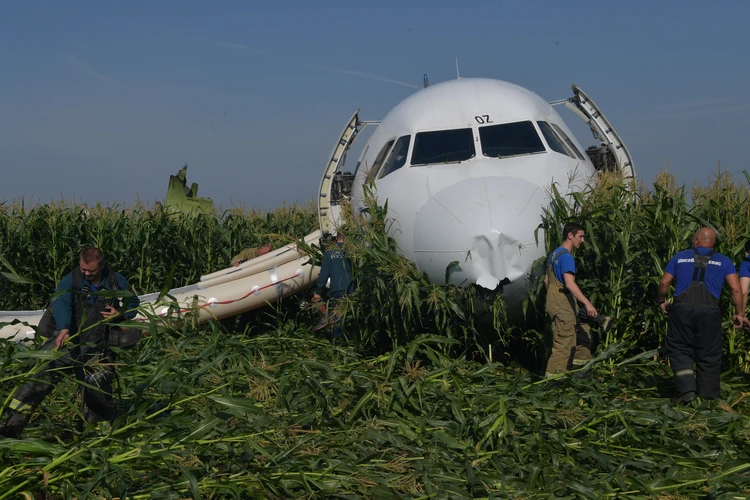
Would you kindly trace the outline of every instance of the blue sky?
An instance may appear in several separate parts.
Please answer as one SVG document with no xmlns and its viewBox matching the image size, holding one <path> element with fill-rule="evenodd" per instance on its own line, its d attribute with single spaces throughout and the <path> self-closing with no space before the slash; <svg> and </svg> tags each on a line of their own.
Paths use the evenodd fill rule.
<svg viewBox="0 0 750 500">
<path fill-rule="evenodd" d="M 527 87 L 549 101 L 569 96 L 572 81 L 582 87 L 598 104 L 630 148 L 639 176 L 649 184 L 665 165 L 685 184 L 705 183 L 719 163 L 737 173 L 747 168 L 746 135 L 750 127 L 750 75 L 748 68 L 750 1 L 571 2 L 343 1 L 299 2 L 139 2 L 5 2 L 0 22 L 0 200 L 60 200 L 130 204 L 137 198 L 150 202 L 164 197 L 169 177 L 187 163 L 189 182 L 199 182 L 199 193 L 226 207 L 233 205 L 271 209 L 283 203 L 312 201 L 333 144 L 349 116 L 358 107 L 364 119 L 380 119 L 397 103 L 419 89 L 425 72 L 431 84 L 454 78 L 457 56 L 462 77 L 495 77 Z M 570 113 L 560 112 L 586 146 L 593 143 L 590 133 Z"/>
</svg>

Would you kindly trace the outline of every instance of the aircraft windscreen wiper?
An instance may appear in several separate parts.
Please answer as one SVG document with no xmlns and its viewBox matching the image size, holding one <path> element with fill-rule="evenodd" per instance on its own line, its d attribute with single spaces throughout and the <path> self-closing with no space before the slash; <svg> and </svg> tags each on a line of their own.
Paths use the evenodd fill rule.
<svg viewBox="0 0 750 500">
<path fill-rule="evenodd" d="M 421 159 L 421 163 L 414 163 L 412 159 L 412 166 L 424 166 L 434 164 L 442 164 L 459 163 L 475 157 L 475 152 L 472 148 L 471 150 L 455 151 L 448 153 L 444 153 L 431 157 Z"/>
<path fill-rule="evenodd" d="M 516 152 L 509 154 L 508 154 L 501 153 L 494 157 L 496 158 L 508 158 L 521 156 L 534 155 L 545 153 L 547 151 L 531 151 L 527 152 Z"/>
</svg>

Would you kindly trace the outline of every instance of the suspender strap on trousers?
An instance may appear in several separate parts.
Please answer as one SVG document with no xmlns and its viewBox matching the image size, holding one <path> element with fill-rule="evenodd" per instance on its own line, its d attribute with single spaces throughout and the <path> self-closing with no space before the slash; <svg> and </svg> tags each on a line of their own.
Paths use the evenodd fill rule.
<svg viewBox="0 0 750 500">
<path fill-rule="evenodd" d="M 589 325 L 581 323 L 578 318 L 578 305 L 575 299 L 557 278 L 554 273 L 553 266 L 556 259 L 552 259 L 546 271 L 548 282 L 546 304 L 546 308 L 552 323 L 553 341 L 552 352 L 547 364 L 546 371 L 547 376 L 557 373 L 569 371 L 576 366 L 582 366 L 590 360 L 592 341 Z"/>
</svg>

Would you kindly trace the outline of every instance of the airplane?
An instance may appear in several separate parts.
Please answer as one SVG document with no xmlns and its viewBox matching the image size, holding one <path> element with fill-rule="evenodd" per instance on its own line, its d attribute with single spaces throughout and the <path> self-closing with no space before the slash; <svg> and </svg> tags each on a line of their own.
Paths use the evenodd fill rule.
<svg viewBox="0 0 750 500">
<path fill-rule="evenodd" d="M 436 284 L 450 284 L 458 286 L 478 286 L 493 293 L 502 292 L 509 318 L 519 319 L 520 306 L 534 284 L 533 263 L 545 255 L 544 234 L 538 244 L 534 235 L 550 202 L 549 189 L 554 182 L 562 194 L 595 182 L 597 171 L 618 170 L 627 182 L 636 178 L 629 150 L 592 100 L 574 84 L 572 98 L 548 102 L 529 90 L 509 82 L 484 78 L 461 78 L 430 85 L 425 74 L 424 87 L 397 105 L 380 121 L 360 121 L 358 109 L 347 122 L 327 162 L 319 188 L 318 205 L 319 229 L 304 238 L 307 245 L 332 235 L 343 222 L 343 207 L 350 206 L 353 214 L 359 216 L 365 208 L 365 188 L 374 184 L 379 205 L 388 202 L 388 217 L 394 221 L 392 234 L 402 253 Z M 300 292 L 316 280 L 319 269 L 294 242 L 240 265 L 202 276 L 199 282 L 169 291 L 175 301 L 165 302 L 159 292 L 140 296 L 157 316 L 173 316 L 197 309 L 202 321 L 231 316 Z M 44 310 L 34 311 L 0 311 L 0 338 L 31 339 Z M 562 104 L 586 123 L 599 143 L 584 150 L 554 108 Z M 347 151 L 367 126 L 376 127 L 364 147 L 353 173 L 345 171 Z"/>
<path fill-rule="evenodd" d="M 458 286 L 477 285 L 489 291 L 501 291 L 509 311 L 517 311 L 533 285 L 532 264 L 545 255 L 544 234 L 537 243 L 534 232 L 542 221 L 543 210 L 550 205 L 549 189 L 554 182 L 561 194 L 580 189 L 587 183 L 595 184 L 597 171 L 618 170 L 626 181 L 635 181 L 635 168 L 626 146 L 593 101 L 577 86 L 572 84 L 573 97 L 548 103 L 532 91 L 506 81 L 484 78 L 459 78 L 429 86 L 426 74 L 423 88 L 400 102 L 380 121 L 360 121 L 358 109 L 349 120 L 331 154 L 320 187 L 318 204 L 321 232 L 326 237 L 343 223 L 342 211 L 347 204 L 356 216 L 365 208 L 365 186 L 373 184 L 379 205 L 388 202 L 388 218 L 394 221 L 391 232 L 404 256 L 410 260 L 436 284 L 449 283 Z M 562 105 L 588 124 L 598 144 L 584 150 L 554 108 Z M 368 126 L 375 126 L 352 172 L 344 172 L 347 153 L 360 133 Z"/>
</svg>

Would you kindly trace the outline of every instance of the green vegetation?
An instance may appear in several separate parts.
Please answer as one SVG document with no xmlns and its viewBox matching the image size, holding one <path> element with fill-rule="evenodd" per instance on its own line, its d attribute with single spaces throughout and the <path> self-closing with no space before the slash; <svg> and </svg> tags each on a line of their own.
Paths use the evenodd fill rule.
<svg viewBox="0 0 750 500">
<path fill-rule="evenodd" d="M 108 264 L 128 278 L 138 294 L 158 291 L 168 284 L 173 288 L 197 282 L 201 276 L 230 266 L 230 258 L 246 246 L 257 246 L 267 240 L 277 247 L 309 234 L 317 225 L 314 204 L 285 206 L 269 213 L 237 209 L 193 215 L 187 215 L 162 207 L 147 207 L 139 204 L 128 208 L 98 205 L 91 208 L 66 204 L 41 205 L 29 208 L 17 203 L 12 205 L 0 204 L 0 253 L 18 274 L 34 281 L 35 285 L 0 280 L 0 310 L 34 310 L 43 308 L 60 279 L 78 264 L 78 252 L 89 244 L 103 249 Z"/>
<path fill-rule="evenodd" d="M 668 320 L 654 304 L 658 282 L 669 259 L 679 250 L 690 248 L 693 233 L 704 225 L 716 229 L 718 236 L 716 250 L 730 257 L 738 266 L 744 255 L 744 244 L 750 237 L 750 177 L 745 173 L 745 183 L 736 183 L 729 172 L 719 170 L 707 186 L 696 186 L 690 191 L 675 185 L 674 176 L 663 174 L 656 179 L 653 190 L 639 189 L 637 204 L 632 203 L 632 194 L 623 187 L 615 175 L 606 176 L 599 187 L 573 196 L 573 203 L 567 203 L 558 193 L 543 226 L 549 229 L 551 241 L 560 241 L 563 220 L 581 220 L 586 228 L 586 244 L 575 254 L 580 270 L 577 279 L 584 293 L 598 309 L 617 318 L 617 326 L 601 341 L 604 348 L 622 342 L 639 349 L 655 347 L 663 342 Z M 735 368 L 744 373 L 750 372 L 750 337 L 731 327 L 730 322 L 734 310 L 726 286 L 722 296 L 725 330 L 725 351 L 729 368 Z M 539 303 L 537 311 L 544 305 Z"/>
<path fill-rule="evenodd" d="M 718 229 L 720 250 L 738 262 L 750 230 L 748 186 L 735 183 L 721 171 L 710 185 L 688 192 L 664 174 L 635 206 L 616 178 L 605 177 L 599 187 L 564 204 L 559 193 L 541 226 L 556 243 L 561 221 L 575 217 L 587 225 L 587 243 L 578 256 L 582 288 L 600 310 L 618 316 L 618 326 L 599 342 L 590 381 L 567 376 L 546 380 L 539 377 L 546 326 L 539 292 L 528 300 L 525 330 L 506 323 L 502 299 L 428 283 L 408 262 L 394 254 L 394 241 L 385 235 L 385 208 L 373 207 L 367 225 L 348 231 L 347 243 L 360 283 L 357 293 L 341 305 L 348 341 L 334 345 L 326 335 L 314 336 L 315 311 L 298 309 L 294 297 L 270 310 L 196 328 L 186 324 L 158 329 L 132 349 L 119 351 L 118 370 L 123 414 L 111 425 L 83 426 L 72 380 L 64 380 L 45 403 L 20 440 L 0 440 L 0 498 L 46 493 L 53 498 L 105 497 L 136 498 L 647 498 L 660 499 L 750 497 L 750 413 L 746 335 L 727 326 L 722 401 L 671 405 L 672 373 L 655 351 L 663 339 L 667 321 L 653 304 L 657 280 L 672 253 L 689 245 L 692 232 L 705 223 Z M 158 290 L 184 245 L 192 248 L 185 267 L 174 268 L 174 287 L 195 280 L 198 275 L 222 268 L 238 247 L 258 243 L 266 231 L 287 242 L 314 229 L 314 211 L 294 208 L 266 215 L 179 219 L 141 209 L 127 211 L 100 209 L 84 219 L 77 208 L 37 207 L 26 213 L 10 207 L 2 231 L 3 254 L 18 273 L 41 282 L 69 269 L 82 242 L 98 243 L 135 281 L 143 257 L 153 270 L 138 292 Z M 5 408 L 15 385 L 32 376 L 45 360 L 30 347 L 4 343 L 0 373 L 0 401 Z M 27 236 L 39 246 L 37 258 L 57 247 L 59 267 L 43 269 L 12 236 L 32 227 L 41 232 L 45 220 L 59 232 L 55 246 Z M 116 222 L 128 233 L 158 217 L 175 234 L 148 233 L 156 252 L 129 257 L 128 244 L 111 235 Z M 5 290 L 26 290 L 22 308 L 43 304 L 54 283 L 38 286 L 1 282 Z M 79 232 L 65 232 L 62 220 L 78 220 Z M 723 298 L 727 321 L 730 315 L 728 296 Z M 131 244 L 141 252 L 144 238 Z"/>
</svg>

